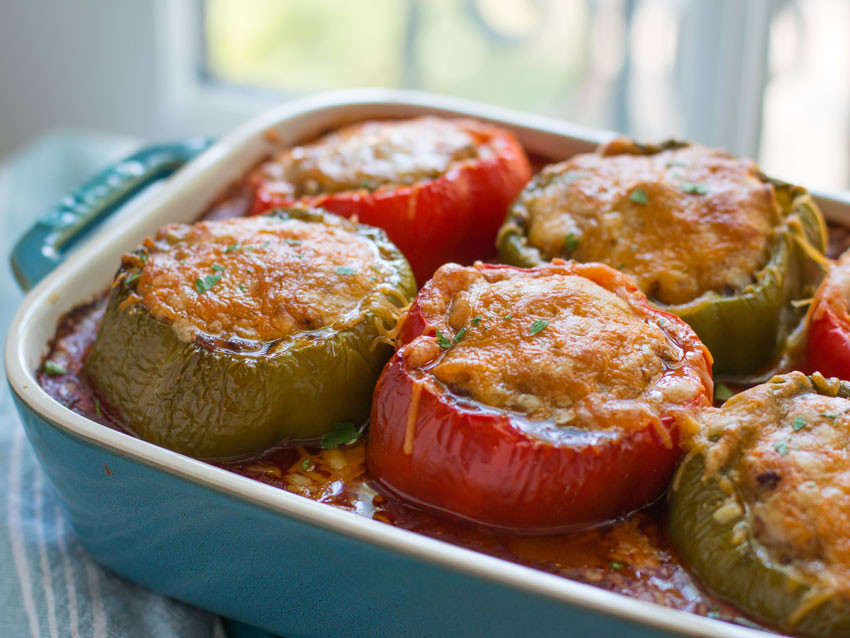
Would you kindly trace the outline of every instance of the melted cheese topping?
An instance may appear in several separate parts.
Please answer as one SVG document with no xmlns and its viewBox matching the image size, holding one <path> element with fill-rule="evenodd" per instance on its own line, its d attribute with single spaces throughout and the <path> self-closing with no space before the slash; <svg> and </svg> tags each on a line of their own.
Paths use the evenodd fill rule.
<svg viewBox="0 0 850 638">
<path fill-rule="evenodd" d="M 736 493 L 743 503 L 736 514 L 746 516 L 750 534 L 767 550 L 772 561 L 797 571 L 804 579 L 825 584 L 830 590 L 850 593 L 850 441 L 850 400 L 813 393 L 811 385 L 803 374 L 796 372 L 788 375 L 786 382 L 761 385 L 733 397 L 721 408 L 703 412 L 704 429 L 695 446 L 705 450 L 707 475 L 723 469 L 723 475 L 737 487 Z"/>
<path fill-rule="evenodd" d="M 780 221 L 780 211 L 771 185 L 760 180 L 756 164 L 750 160 L 734 158 L 720 151 L 694 146 L 647 155 L 634 155 L 634 144 L 620 140 L 602 148 L 599 153 L 579 155 L 544 170 L 535 187 L 527 189 L 519 202 L 528 212 L 528 241 L 547 259 L 567 255 L 582 262 L 604 262 L 634 277 L 640 289 L 650 298 L 670 305 L 688 302 L 708 291 L 724 293 L 742 289 L 753 281 L 753 276 L 768 260 L 772 231 Z"/>
<path fill-rule="evenodd" d="M 613 291 L 582 275 L 550 268 L 542 271 L 484 270 L 449 265 L 442 267 L 418 298 L 423 313 L 437 328 L 439 335 L 420 337 L 406 348 L 406 363 L 428 366 L 430 373 L 455 393 L 492 407 L 520 413 L 533 420 L 552 420 L 557 424 L 597 429 L 604 428 L 638 429 L 660 423 L 658 414 L 669 404 L 685 404 L 697 400 L 703 390 L 698 376 L 674 373 L 684 362 L 683 353 L 645 310 L 640 310 L 632 297 L 621 291 Z M 604 267 L 587 267 L 610 274 L 613 281 L 624 278 Z"/>
<path fill-rule="evenodd" d="M 379 258 L 378 249 L 370 242 L 351 231 L 356 227 L 346 222 L 334 225 L 262 216 L 188 225 L 168 225 L 159 230 L 154 240 L 146 243 L 150 251 L 136 288 L 151 316 L 172 325 L 182 340 L 190 342 L 197 334 L 269 342 L 300 332 L 320 329 L 357 312 L 362 300 L 371 294 L 390 273 L 389 265 Z"/>
<path fill-rule="evenodd" d="M 371 190 L 384 185 L 407 184 L 438 177 L 449 170 L 454 163 L 478 156 L 480 142 L 474 134 L 463 127 L 463 121 L 426 117 L 413 120 L 365 123 L 349 126 L 327 135 L 313 143 L 286 150 L 260 168 L 260 179 L 264 182 L 263 188 L 274 194 L 295 199 L 308 195 L 328 194 L 352 190 L 367 189 Z"/>
</svg>

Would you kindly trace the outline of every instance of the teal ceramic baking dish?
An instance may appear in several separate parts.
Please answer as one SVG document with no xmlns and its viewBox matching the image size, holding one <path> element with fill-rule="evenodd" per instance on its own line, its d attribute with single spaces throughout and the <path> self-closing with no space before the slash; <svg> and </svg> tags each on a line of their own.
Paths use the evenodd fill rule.
<svg viewBox="0 0 850 638">
<path fill-rule="evenodd" d="M 589 150 L 610 135 L 561 122 L 418 93 L 373 90 L 324 94 L 288 104 L 262 116 L 211 146 L 202 140 L 154 147 L 112 167 L 66 200 L 22 240 L 12 259 L 20 282 L 32 288 L 14 318 L 5 348 L 5 367 L 27 435 L 63 505 L 65 515 L 87 549 L 100 563 L 129 579 L 163 593 L 270 632 L 290 636 L 478 636 L 557 635 L 631 637 L 677 635 L 755 637 L 766 633 L 669 609 L 528 568 L 393 527 L 280 490 L 141 441 L 88 420 L 57 403 L 40 388 L 34 374 L 61 315 L 107 288 L 120 255 L 162 224 L 195 220 L 220 192 L 270 151 L 268 134 L 291 144 L 333 127 L 369 118 L 408 117 L 429 113 L 472 116 L 512 128 L 530 153 L 558 159 Z M 96 223 L 147 183 L 186 164 L 154 194 L 124 206 L 122 222 L 77 241 Z M 831 218 L 850 222 L 850 204 L 822 197 L 823 208 Z"/>
</svg>

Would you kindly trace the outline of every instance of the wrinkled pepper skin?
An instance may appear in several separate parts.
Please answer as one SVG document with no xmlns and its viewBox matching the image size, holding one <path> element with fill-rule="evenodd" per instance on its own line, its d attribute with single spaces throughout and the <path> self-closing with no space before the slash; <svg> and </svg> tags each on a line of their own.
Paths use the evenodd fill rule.
<svg viewBox="0 0 850 638">
<path fill-rule="evenodd" d="M 171 326 L 153 318 L 140 302 L 121 309 L 121 304 L 133 290 L 124 284 L 113 287 L 96 342 L 88 354 L 82 371 L 102 398 L 106 409 L 142 439 L 197 458 L 224 459 L 250 456 L 282 443 L 315 441 L 339 422 L 363 423 L 369 417 L 371 393 L 381 371 L 394 349 L 388 344 L 375 341 L 380 336 L 375 309 L 383 293 L 376 292 L 356 322 L 299 333 L 272 342 L 258 343 L 255 352 L 236 352 L 212 343 L 180 341 Z M 376 243 L 383 258 L 393 263 L 397 275 L 388 283 L 408 300 L 416 293 L 411 267 L 382 230 L 360 225 L 356 233 Z M 316 211 L 289 211 L 290 216 L 316 221 Z"/>
<path fill-rule="evenodd" d="M 652 304 L 685 320 L 695 331 L 714 357 L 714 375 L 719 380 L 731 380 L 756 377 L 776 364 L 784 353 L 788 337 L 803 318 L 805 311 L 790 306 L 791 300 L 810 298 L 823 277 L 822 267 L 799 245 L 798 236 L 822 253 L 826 246 L 826 226 L 822 214 L 811 196 L 803 188 L 764 178 L 773 184 L 784 223 L 775 229 L 768 262 L 755 276 L 751 284 L 731 295 L 710 291 L 687 303 L 670 305 L 651 300 Z M 515 205 L 511 210 L 499 234 L 498 245 L 500 260 L 505 263 L 523 267 L 533 267 L 544 263 L 538 250 L 528 244 L 526 233 L 527 213 L 524 207 Z M 679 147 L 682 143 L 670 142 L 665 144 L 641 147 L 648 154 Z M 527 188 L 534 189 L 534 179 Z"/>
<path fill-rule="evenodd" d="M 830 638 L 850 635 L 850 599 L 837 597 L 816 606 L 792 626 L 788 621 L 789 615 L 803 603 L 807 596 L 815 593 L 813 585 L 796 576 L 788 567 L 770 560 L 761 545 L 747 533 L 746 541 L 734 542 L 740 535 L 740 519 L 720 520 L 713 514 L 730 498 L 721 483 L 736 455 L 713 476 L 704 476 L 705 460 L 703 453 L 688 455 L 678 471 L 669 494 L 668 530 L 681 559 L 713 593 L 729 601 L 758 621 L 795 635 Z M 838 388 L 815 387 L 819 393 L 834 396 L 850 397 L 850 384 L 842 383 Z M 775 377 L 771 382 L 781 382 L 785 377 Z"/>
</svg>

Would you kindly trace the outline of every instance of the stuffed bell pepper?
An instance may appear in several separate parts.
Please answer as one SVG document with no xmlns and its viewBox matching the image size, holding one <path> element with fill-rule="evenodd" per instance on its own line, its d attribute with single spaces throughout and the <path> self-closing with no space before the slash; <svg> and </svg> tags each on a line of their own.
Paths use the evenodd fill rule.
<svg viewBox="0 0 850 638">
<path fill-rule="evenodd" d="M 477 263 L 474 267 L 445 264 L 420 292 L 404 320 L 398 336 L 399 349 L 384 371 L 375 390 L 367 452 L 368 467 L 382 489 L 417 505 L 495 529 L 521 533 L 542 533 L 592 526 L 636 510 L 663 494 L 680 457 L 678 419 L 711 401 L 710 355 L 687 324 L 670 314 L 651 308 L 630 278 L 604 265 L 557 261 L 531 269 Z"/>
<path fill-rule="evenodd" d="M 285 150 L 260 166 L 250 179 L 254 192 L 254 213 L 292 204 L 319 207 L 349 218 L 356 215 L 360 222 L 383 228 L 408 259 L 419 284 L 424 283 L 441 264 L 451 261 L 466 263 L 492 257 L 494 239 L 510 205 L 530 177 L 530 167 L 523 149 L 510 131 L 474 120 L 425 117 L 411 120 L 369 122 L 347 126 L 307 144 Z"/>
<path fill-rule="evenodd" d="M 754 162 L 700 146 L 673 142 L 648 147 L 620 138 L 601 147 L 597 153 L 580 155 L 546 168 L 532 180 L 515 203 L 499 235 L 498 245 L 502 261 L 519 266 L 534 266 L 558 257 L 605 263 L 633 277 L 652 304 L 682 318 L 691 325 L 715 357 L 715 374 L 724 377 L 753 376 L 767 370 L 781 358 L 787 338 L 799 322 L 803 312 L 790 302 L 811 296 L 822 277 L 822 254 L 825 244 L 825 224 L 815 203 L 804 189 L 770 180 L 760 174 Z"/>
<path fill-rule="evenodd" d="M 693 436 L 686 445 L 690 451 L 675 477 L 670 497 L 669 530 L 682 559 L 713 593 L 731 602 L 758 621 L 795 635 L 831 638 L 850 635 L 850 444 L 850 386 L 833 378 L 792 372 L 734 396 L 720 408 L 705 409 L 691 422 Z"/>
<path fill-rule="evenodd" d="M 142 439 L 200 458 L 218 459 L 248 456 L 286 442 L 316 440 L 340 423 L 362 424 L 369 415 L 371 392 L 382 368 L 393 352 L 391 337 L 398 316 L 416 292 L 409 264 L 382 231 L 316 210 L 287 210 L 264 216 L 163 227 L 137 250 L 123 257 L 97 337 L 82 368 L 106 410 Z"/>
</svg>

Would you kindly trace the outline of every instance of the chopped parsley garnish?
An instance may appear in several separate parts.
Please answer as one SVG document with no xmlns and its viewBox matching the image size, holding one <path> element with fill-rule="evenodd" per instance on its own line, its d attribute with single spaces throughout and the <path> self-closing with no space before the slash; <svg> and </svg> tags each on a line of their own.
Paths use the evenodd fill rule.
<svg viewBox="0 0 850 638">
<path fill-rule="evenodd" d="M 302 470 L 307 471 L 310 465 L 310 458 L 306 458 L 300 463 Z"/>
<path fill-rule="evenodd" d="M 649 199 L 647 194 L 645 190 L 641 188 L 637 188 L 632 191 L 629 197 L 629 201 L 639 204 L 644 205 L 648 204 Z"/>
<path fill-rule="evenodd" d="M 786 441 L 782 440 L 783 441 L 778 441 L 773 444 L 774 449 L 781 455 L 786 455 L 789 453 L 789 449 L 788 445 Z"/>
<path fill-rule="evenodd" d="M 209 275 L 203 278 L 197 278 L 195 282 L 195 288 L 199 294 L 204 294 L 221 281 L 221 274 L 217 274 L 213 275 Z"/>
<path fill-rule="evenodd" d="M 141 274 L 140 272 L 136 272 L 129 275 L 124 279 L 124 285 L 128 285 L 133 282 L 140 278 Z"/>
<path fill-rule="evenodd" d="M 359 439 L 363 432 L 363 428 L 358 428 L 351 422 L 339 422 L 334 424 L 334 431 L 326 434 L 322 437 L 320 445 L 323 450 L 331 449 L 341 445 L 347 445 L 355 442 Z"/>
<path fill-rule="evenodd" d="M 239 284 L 239 288 L 243 293 L 248 291 L 247 290 L 245 286 L 244 285 L 244 284 Z"/>
<path fill-rule="evenodd" d="M 622 271 L 625 267 L 626 269 L 626 264 L 624 263 L 620 263 L 619 265 L 618 263 L 617 269 Z"/>
<path fill-rule="evenodd" d="M 297 240 L 288 238 L 285 238 L 284 240 L 286 244 L 295 246 L 299 246 L 303 243 L 301 240 Z"/>
<path fill-rule="evenodd" d="M 842 413 L 819 413 L 820 416 L 831 419 L 835 419 L 842 415 L 840 414 Z"/>
<path fill-rule="evenodd" d="M 96 395 L 94 398 L 94 406 L 95 412 L 98 417 L 102 416 L 101 408 L 101 404 L 99 399 Z"/>
<path fill-rule="evenodd" d="M 266 240 L 263 245 L 265 247 L 269 247 L 271 243 L 270 240 Z"/>
<path fill-rule="evenodd" d="M 239 248 L 239 244 L 238 242 L 234 242 L 227 246 L 227 247 L 223 252 L 225 253 L 229 253 Z"/>
<path fill-rule="evenodd" d="M 549 322 L 545 320 L 535 320 L 530 326 L 528 334 L 531 335 L 535 335 L 544 330 L 549 324 Z"/>
<path fill-rule="evenodd" d="M 455 337 L 454 342 L 457 343 L 461 340 L 464 335 L 466 331 L 466 329 L 465 328 L 461 328 L 458 332 Z"/>
<path fill-rule="evenodd" d="M 614 561 L 610 563 L 610 565 L 611 569 L 615 570 L 619 570 L 623 569 L 624 565 L 624 564 L 618 561 Z"/>
<path fill-rule="evenodd" d="M 482 318 L 481 316 L 477 316 L 471 319 L 471 321 L 472 325 L 475 326 L 479 324 L 482 320 Z"/>
<path fill-rule="evenodd" d="M 572 252 L 578 247 L 579 243 L 579 239 L 572 233 L 570 233 L 565 236 L 565 240 L 564 244 L 567 251 Z"/>
<path fill-rule="evenodd" d="M 356 272 L 356 268 L 349 266 L 341 266 L 336 268 L 336 273 L 343 275 L 354 275 Z"/>
<path fill-rule="evenodd" d="M 441 349 L 448 349 L 452 346 L 452 342 L 444 335 L 438 330 L 436 331 L 437 343 Z"/>
<path fill-rule="evenodd" d="M 140 260 L 142 263 L 146 263 L 148 261 L 149 257 L 149 253 L 145 252 L 141 252 L 138 256 Z"/>
<path fill-rule="evenodd" d="M 798 431 L 804 428 L 807 424 L 806 420 L 803 417 L 799 416 L 794 419 L 792 423 L 792 427 L 794 431 Z"/>
<path fill-rule="evenodd" d="M 362 182 L 361 180 L 361 187 L 369 191 L 373 191 L 375 187 L 371 181 L 367 180 L 363 180 Z"/>
<path fill-rule="evenodd" d="M 677 167 L 687 167 L 690 165 L 686 162 L 681 160 L 674 160 L 666 163 L 666 167 L 668 168 Z"/>
<path fill-rule="evenodd" d="M 59 376 L 67 374 L 67 370 L 61 365 L 51 360 L 46 360 L 44 364 L 43 369 L 44 373 L 50 376 Z"/>
<path fill-rule="evenodd" d="M 697 194 L 701 195 L 709 193 L 709 188 L 704 184 L 700 183 L 688 182 L 682 182 L 680 186 L 683 192 L 689 194 Z"/>
<path fill-rule="evenodd" d="M 215 263 L 213 263 L 211 267 L 212 270 L 218 272 L 223 271 L 226 269 L 224 267 L 219 264 Z"/>
<path fill-rule="evenodd" d="M 374 276 L 373 276 L 369 278 L 369 281 L 374 283 L 375 281 L 376 283 L 378 278 Z"/>
<path fill-rule="evenodd" d="M 555 181 L 560 183 L 569 184 L 585 176 L 581 173 L 573 171 L 570 171 L 565 174 L 558 177 Z"/>
<path fill-rule="evenodd" d="M 504 316 L 504 320 L 509 321 L 511 320 L 512 316 L 511 314 L 507 314 Z"/>
<path fill-rule="evenodd" d="M 715 390 L 714 395 L 716 400 L 724 402 L 726 401 L 735 395 L 735 392 L 730 388 L 724 384 L 720 383 L 715 385 Z"/>
</svg>

